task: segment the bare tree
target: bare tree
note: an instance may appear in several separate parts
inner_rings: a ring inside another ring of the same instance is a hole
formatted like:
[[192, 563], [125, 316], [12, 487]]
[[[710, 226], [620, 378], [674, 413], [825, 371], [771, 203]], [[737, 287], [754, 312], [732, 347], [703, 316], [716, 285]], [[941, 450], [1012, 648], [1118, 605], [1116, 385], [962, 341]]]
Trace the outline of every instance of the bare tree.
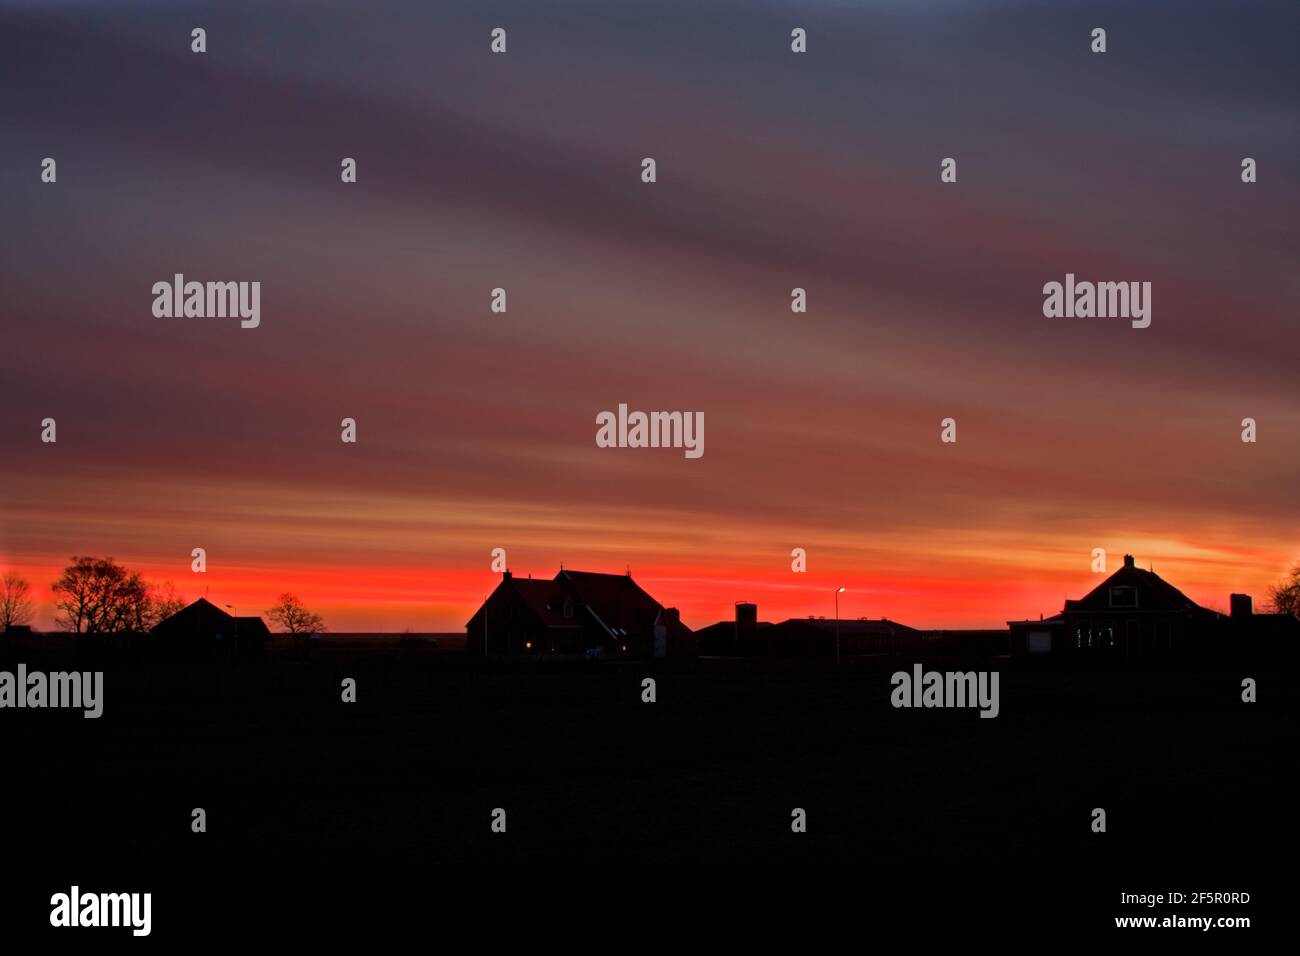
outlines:
[[1270, 597], [1274, 610], [1278, 613], [1287, 614], [1300, 619], [1300, 565], [1291, 569], [1289, 578], [1285, 579], [1270, 589]]
[[308, 610], [296, 595], [289, 593], [282, 593], [275, 605], [267, 610], [268, 617], [285, 631], [291, 635], [295, 648], [302, 642], [306, 635], [322, 631], [326, 629], [320, 616]]
[[10, 571], [0, 577], [0, 631], [12, 626], [29, 624], [34, 612], [34, 603], [30, 595], [30, 587], [28, 582], [16, 572]]
[[77, 634], [92, 634], [107, 630], [114, 615], [112, 610], [126, 575], [126, 570], [111, 559], [73, 556], [52, 587], [56, 600], [57, 621], [64, 629]]
[[149, 612], [151, 620], [149, 628], [177, 613], [185, 607], [185, 600], [177, 594], [174, 582], [168, 580], [161, 585], [150, 589], [150, 603]]
[[131, 571], [113, 559], [74, 556], [51, 588], [56, 596], [57, 621], [64, 629], [79, 634], [113, 634], [129, 632], [142, 633], [148, 630], [164, 616], [163, 611], [177, 607], [179, 600], [172, 585], [161, 593], [151, 588], [138, 571]]

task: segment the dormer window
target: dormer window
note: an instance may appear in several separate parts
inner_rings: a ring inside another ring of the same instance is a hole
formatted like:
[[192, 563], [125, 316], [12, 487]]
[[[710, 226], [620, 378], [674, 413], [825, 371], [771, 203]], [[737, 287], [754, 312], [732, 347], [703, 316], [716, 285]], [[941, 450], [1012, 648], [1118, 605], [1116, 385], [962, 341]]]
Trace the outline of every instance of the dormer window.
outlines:
[[1136, 608], [1138, 604], [1137, 589], [1133, 586], [1111, 586], [1110, 591], [1110, 608]]

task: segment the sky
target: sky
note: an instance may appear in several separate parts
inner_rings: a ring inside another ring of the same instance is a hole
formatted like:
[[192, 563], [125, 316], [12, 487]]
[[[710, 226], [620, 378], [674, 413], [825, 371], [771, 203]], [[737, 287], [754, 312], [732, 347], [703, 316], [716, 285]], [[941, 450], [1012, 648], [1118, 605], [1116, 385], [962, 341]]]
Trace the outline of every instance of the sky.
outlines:
[[[50, 584], [70, 555], [110, 555], [181, 592], [256, 614], [292, 590], [337, 630], [459, 631], [495, 583], [490, 552], [503, 547], [514, 574], [551, 577], [561, 567], [632, 574], [692, 627], [731, 617], [734, 601], [757, 601], [761, 620], [832, 614], [837, 586], [842, 617], [886, 617], [920, 627], [989, 627], [1054, 611], [1097, 585], [1092, 549], [1134, 556], [1203, 604], [1226, 611], [1231, 591], [1257, 597], [1300, 560], [1299, 349], [1300, 127], [1295, 3], [457, 2], [123, 3], [0, 3], [0, 567], [26, 574], [38, 595], [37, 627], [52, 626]], [[596, 447], [596, 414], [618, 407], [704, 412], [706, 452]], [[1152, 282], [1152, 323], [1043, 317], [1043, 283], [1079, 279]], [[179, 272], [194, 280], [261, 282], [261, 321], [154, 317], [152, 285]], [[189, 52], [193, 27], [207, 29], [208, 53]], [[791, 313], [791, 288], [807, 289], [808, 313]], [[507, 54], [491, 54], [489, 32], [507, 29]], [[340, 182], [341, 158], [357, 159], [358, 182]], [[807, 29], [808, 53], [790, 52], [792, 28]], [[957, 183], [940, 183], [942, 158], [957, 159]], [[57, 183], [40, 182], [42, 158], [57, 159]], [[1257, 159], [1259, 182], [1240, 182], [1245, 156]], [[495, 287], [507, 289], [508, 312], [488, 310]], [[1107, 28], [1108, 52], [1088, 49], [1096, 26]], [[357, 443], [340, 441], [342, 418], [357, 420]], [[1257, 420], [1258, 442], [1241, 442], [1242, 418]], [[641, 182], [642, 158], [656, 158], [657, 182]], [[207, 550], [207, 573], [190, 571], [194, 547]], [[791, 549], [807, 550], [807, 572], [791, 571]], [[957, 442], [939, 441], [945, 417], [957, 420]], [[57, 443], [40, 441], [44, 418], [57, 420]]]

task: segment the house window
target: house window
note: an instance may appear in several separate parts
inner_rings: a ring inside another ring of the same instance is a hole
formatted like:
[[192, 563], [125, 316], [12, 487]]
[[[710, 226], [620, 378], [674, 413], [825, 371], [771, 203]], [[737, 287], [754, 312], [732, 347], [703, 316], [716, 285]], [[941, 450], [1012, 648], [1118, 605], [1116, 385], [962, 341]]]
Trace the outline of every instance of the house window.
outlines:
[[1138, 606], [1137, 589], [1133, 586], [1111, 586], [1110, 591], [1110, 606], [1114, 608], [1132, 608]]
[[563, 616], [566, 618], [573, 618], [573, 605], [571, 599], [566, 599], [563, 608]]

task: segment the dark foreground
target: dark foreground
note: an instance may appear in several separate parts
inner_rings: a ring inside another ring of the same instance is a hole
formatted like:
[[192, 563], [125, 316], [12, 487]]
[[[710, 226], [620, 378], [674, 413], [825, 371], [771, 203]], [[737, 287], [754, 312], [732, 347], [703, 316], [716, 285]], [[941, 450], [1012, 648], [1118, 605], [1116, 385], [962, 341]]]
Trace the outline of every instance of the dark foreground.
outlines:
[[[612, 925], [677, 935], [713, 929], [731, 938], [839, 924], [864, 938], [945, 931], [980, 939], [1167, 932], [1114, 928], [1116, 915], [1249, 916], [1253, 929], [1208, 931], [1259, 935], [1273, 920], [1293, 857], [1294, 676], [1280, 667], [1073, 673], [994, 662], [931, 661], [931, 668], [1001, 670], [1001, 716], [981, 721], [974, 711], [894, 710], [888, 676], [911, 660], [814, 663], [697, 662], [688, 666], [586, 665], [514, 671], [474, 668], [460, 656], [389, 648], [317, 648], [305, 662], [275, 651], [261, 666], [218, 670], [106, 663], [104, 717], [50, 711], [1, 711], [4, 887], [0, 916], [7, 933], [48, 932], [51, 894], [70, 889], [152, 892], [155, 939], [254, 938], [270, 928], [291, 937], [306, 933], [470, 932], [471, 939]], [[1246, 906], [1121, 906], [1119, 894], [1250, 892]], [[71, 659], [0, 650], [0, 668], [68, 669]], [[1241, 703], [1241, 678], [1258, 679], [1260, 702]], [[127, 930], [74, 930], [78, 944], [98, 940]], [[791, 833], [791, 810], [807, 810], [808, 833]], [[657, 703], [640, 702], [644, 676], [657, 679]], [[341, 703], [340, 682], [357, 679], [357, 703]], [[506, 809], [507, 833], [490, 831], [492, 809]], [[191, 810], [206, 810], [207, 833], [191, 833]], [[1094, 807], [1107, 810], [1107, 833], [1090, 830]]]

